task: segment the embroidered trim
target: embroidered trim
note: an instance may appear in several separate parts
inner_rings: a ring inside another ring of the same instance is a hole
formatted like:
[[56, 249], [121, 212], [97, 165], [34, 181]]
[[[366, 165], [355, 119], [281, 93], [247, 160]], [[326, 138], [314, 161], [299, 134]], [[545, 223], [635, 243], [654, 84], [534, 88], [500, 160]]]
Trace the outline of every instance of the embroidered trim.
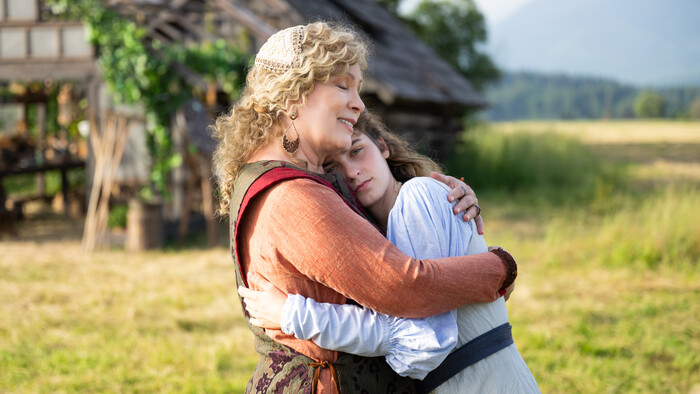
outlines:
[[290, 69], [298, 67], [301, 62], [300, 56], [302, 50], [303, 34], [305, 27], [301, 25], [282, 30], [270, 36], [263, 46], [260, 49], [255, 59], [255, 65], [272, 72], [284, 72]]

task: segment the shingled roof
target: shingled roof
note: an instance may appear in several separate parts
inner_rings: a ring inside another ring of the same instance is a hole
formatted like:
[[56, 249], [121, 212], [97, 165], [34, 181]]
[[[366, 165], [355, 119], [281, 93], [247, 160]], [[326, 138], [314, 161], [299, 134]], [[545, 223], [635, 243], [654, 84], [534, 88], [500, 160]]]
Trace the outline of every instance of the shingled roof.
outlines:
[[296, 24], [321, 20], [343, 22], [357, 26], [368, 36], [374, 48], [365, 80], [365, 94], [375, 94], [385, 105], [406, 104], [431, 104], [450, 107], [482, 107], [487, 105], [485, 98], [473, 88], [470, 82], [412, 34], [396, 17], [374, 0], [179, 0], [172, 2], [164, 0], [110, 0], [110, 4], [141, 10], [153, 7], [169, 11], [168, 15], [164, 14], [150, 22], [149, 32], [156, 38], [177, 41], [182, 40], [175, 30], [167, 27], [169, 23], [175, 25], [180, 32], [186, 31], [201, 37], [202, 33], [182, 24], [184, 20], [193, 20], [194, 13], [185, 19], [180, 13], [204, 8], [208, 4], [218, 9], [217, 19], [229, 18], [247, 29], [259, 47], [273, 32]]
[[432, 103], [440, 105], [460, 105], [468, 107], [482, 107], [487, 105], [486, 99], [476, 91], [468, 80], [443, 60], [409, 31], [395, 16], [374, 0], [286, 0], [306, 21], [324, 20], [343, 21], [359, 26], [369, 36], [374, 46], [374, 52], [367, 71], [368, 77], [365, 92], [374, 93], [386, 104], [390, 105], [397, 101], [412, 103]]
[[[366, 33], [375, 48], [367, 72], [364, 91], [366, 95], [376, 95], [380, 101], [389, 106], [400, 104], [415, 105], [430, 104], [447, 107], [482, 107], [487, 105], [485, 98], [475, 90], [468, 80], [443, 60], [409, 31], [395, 16], [374, 0], [106, 0], [107, 4], [120, 8], [127, 13], [142, 13], [146, 15], [149, 37], [166, 40], [181, 40], [183, 35], [190, 35], [199, 39], [215, 39], [217, 34], [209, 35], [201, 26], [207, 7], [219, 8], [218, 18], [231, 18], [249, 30], [259, 43], [273, 32], [293, 24], [321, 20], [347, 22], [360, 28]], [[93, 68], [92, 59], [87, 63]], [[81, 74], [90, 72], [80, 69]]]

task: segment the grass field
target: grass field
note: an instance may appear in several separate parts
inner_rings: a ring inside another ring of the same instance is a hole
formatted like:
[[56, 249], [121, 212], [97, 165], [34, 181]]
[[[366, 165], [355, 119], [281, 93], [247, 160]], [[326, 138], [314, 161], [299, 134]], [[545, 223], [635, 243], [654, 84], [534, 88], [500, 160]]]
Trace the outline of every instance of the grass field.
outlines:
[[[602, 181], [592, 174], [591, 193], [580, 193], [581, 197], [552, 199], [552, 194], [539, 191], [540, 182], [513, 191], [499, 188], [476, 188], [484, 213], [488, 243], [505, 246], [518, 258], [520, 275], [508, 306], [517, 346], [545, 393], [647, 392], [700, 393], [700, 130], [700, 123], [662, 122], [594, 122], [491, 124], [477, 142], [491, 145], [513, 140], [521, 142], [512, 149], [519, 153], [539, 144], [531, 142], [544, 137], [551, 143], [543, 144], [554, 159], [537, 168], [578, 165], [567, 157], [591, 158], [621, 170]], [[80, 253], [81, 223], [57, 216], [40, 207], [20, 228], [20, 238], [0, 240], [0, 392], [241, 392], [257, 360], [235, 291], [235, 280], [227, 248], [174, 250], [137, 254], [116, 250], [101, 251], [89, 256]], [[575, 189], [576, 182], [561, 186], [559, 194]], [[561, 157], [553, 152], [564, 146]]]

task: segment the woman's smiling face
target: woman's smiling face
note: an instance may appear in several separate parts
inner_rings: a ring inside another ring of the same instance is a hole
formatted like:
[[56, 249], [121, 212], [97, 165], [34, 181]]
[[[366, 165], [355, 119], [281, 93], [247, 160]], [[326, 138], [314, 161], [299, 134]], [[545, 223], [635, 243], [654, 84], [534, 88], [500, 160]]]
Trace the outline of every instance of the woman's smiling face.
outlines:
[[312, 92], [307, 95], [305, 105], [298, 107], [298, 118], [293, 122], [299, 134], [302, 149], [311, 160], [314, 155], [320, 165], [328, 155], [349, 149], [354, 126], [360, 114], [366, 108], [359, 95], [359, 91], [362, 81], [361, 71], [359, 65], [351, 65], [345, 73], [334, 75], [325, 83], [316, 83]]

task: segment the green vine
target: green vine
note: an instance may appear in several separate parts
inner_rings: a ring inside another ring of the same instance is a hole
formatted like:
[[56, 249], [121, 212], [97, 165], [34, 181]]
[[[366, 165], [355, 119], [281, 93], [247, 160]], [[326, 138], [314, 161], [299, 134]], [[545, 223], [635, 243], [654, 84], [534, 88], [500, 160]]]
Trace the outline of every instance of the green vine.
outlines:
[[196, 87], [173, 68], [178, 64], [197, 73], [209, 82], [216, 82], [233, 101], [238, 95], [239, 89], [245, 78], [245, 72], [249, 62], [249, 56], [231, 46], [224, 40], [183, 46], [178, 44], [167, 45], [147, 38], [145, 29], [97, 0], [50, 0], [52, 12], [65, 18], [81, 20], [87, 27], [89, 41], [96, 47], [102, 76], [115, 102], [121, 104], [132, 104], [139, 103], [143, 106], [147, 121], [147, 145], [152, 158], [151, 183], [155, 190], [167, 197], [167, 183], [169, 171], [182, 164], [182, 157], [174, 152], [170, 128], [175, 113], [187, 100], [196, 95]]

